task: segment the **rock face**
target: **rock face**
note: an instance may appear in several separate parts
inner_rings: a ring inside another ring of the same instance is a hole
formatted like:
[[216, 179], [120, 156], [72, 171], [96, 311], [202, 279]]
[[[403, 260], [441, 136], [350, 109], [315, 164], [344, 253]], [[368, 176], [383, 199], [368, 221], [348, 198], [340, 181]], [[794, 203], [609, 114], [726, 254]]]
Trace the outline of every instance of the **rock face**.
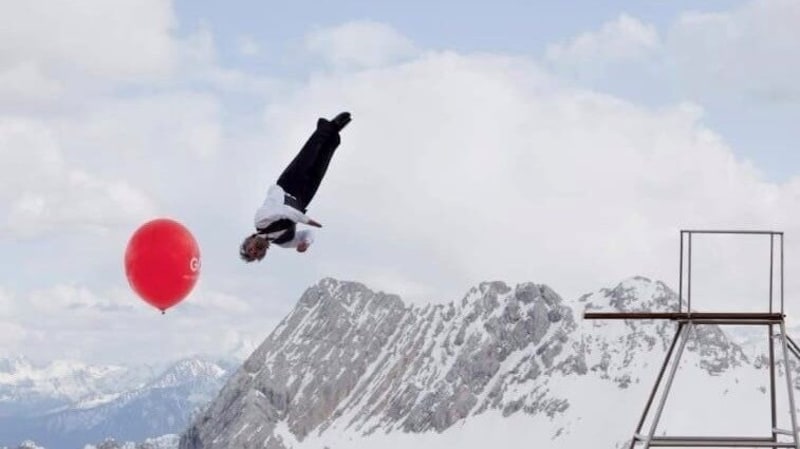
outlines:
[[[228, 382], [216, 399], [181, 437], [180, 449], [262, 448], [281, 449], [301, 446], [307, 438], [343, 431], [363, 437], [376, 433], [440, 433], [466, 418], [492, 412], [505, 416], [523, 414], [551, 419], [575, 419], [570, 410], [572, 402], [580, 402], [573, 386], [589, 378], [613, 386], [614, 391], [651, 386], [653, 372], [674, 334], [674, 323], [666, 321], [601, 323], [581, 320], [583, 310], [671, 310], [678, 298], [662, 283], [634, 277], [610, 289], [603, 289], [568, 303], [547, 286], [527, 283], [512, 287], [500, 282], [485, 282], [471, 289], [460, 302], [422, 307], [409, 307], [397, 296], [371, 291], [362, 284], [325, 279], [305, 292], [296, 306]], [[757, 370], [738, 347], [716, 326], [699, 327], [687, 347], [689, 357], [705, 376], [718, 375], [743, 366]], [[628, 405], [640, 411], [645, 395], [637, 403]], [[622, 422], [628, 433], [633, 420]], [[640, 378], [642, 372], [648, 373], [643, 384]]]
[[[566, 404], [557, 400], [534, 401], [504, 400], [511, 389], [545, 370], [582, 369], [586, 367], [554, 364], [575, 324], [571, 311], [549, 287], [526, 284], [513, 289], [502, 283], [484, 283], [470, 291], [461, 302], [417, 308], [406, 306], [398, 296], [372, 292], [361, 284], [325, 279], [304, 293], [296, 308], [242, 366], [204, 415], [191, 427], [182, 440], [181, 448], [252, 447], [286, 447], [282, 437], [274, 431], [277, 423], [284, 421], [291, 433], [300, 441], [313, 430], [323, 431], [336, 419], [367, 433], [386, 426], [411, 432], [445, 429], [477, 409], [499, 408], [511, 413], [522, 408], [554, 412], [566, 408]], [[489, 383], [498, 375], [503, 381]]]

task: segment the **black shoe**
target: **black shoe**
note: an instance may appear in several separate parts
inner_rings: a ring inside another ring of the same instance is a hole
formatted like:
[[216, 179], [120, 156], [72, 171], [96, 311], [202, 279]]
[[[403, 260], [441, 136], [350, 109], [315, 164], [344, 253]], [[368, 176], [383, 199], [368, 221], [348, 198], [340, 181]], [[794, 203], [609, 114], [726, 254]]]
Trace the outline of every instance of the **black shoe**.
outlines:
[[331, 122], [335, 125], [337, 131], [341, 131], [351, 120], [351, 116], [349, 112], [342, 112], [335, 117]]

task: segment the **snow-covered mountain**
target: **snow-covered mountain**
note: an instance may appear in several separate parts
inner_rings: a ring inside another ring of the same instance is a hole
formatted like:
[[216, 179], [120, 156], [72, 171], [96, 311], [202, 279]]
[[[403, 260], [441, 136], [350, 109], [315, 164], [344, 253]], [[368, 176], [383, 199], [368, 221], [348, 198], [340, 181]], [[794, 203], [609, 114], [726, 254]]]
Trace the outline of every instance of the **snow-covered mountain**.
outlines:
[[23, 357], [0, 358], [0, 417], [17, 416], [35, 416], [50, 412], [64, 407], [110, 401], [122, 391], [133, 390], [142, 386], [154, 375], [153, 368], [145, 366], [134, 368], [113, 365], [103, 366], [94, 366], [76, 361], [54, 361], [47, 364], [37, 364]]
[[119, 442], [111, 438], [107, 439], [99, 444], [91, 444], [87, 445], [82, 449], [176, 449], [179, 441], [178, 435], [170, 434], [154, 438], [149, 438], [141, 443], [129, 442]]
[[[88, 444], [81, 446], [75, 446], [81, 449], [172, 449], [176, 449], [179, 441], [178, 435], [173, 434], [169, 434], [158, 437], [148, 438], [140, 443], [130, 441], [120, 442], [112, 438], [108, 438], [97, 444]], [[35, 441], [28, 440], [21, 443], [14, 449], [48, 449], [38, 445]], [[0, 447], [0, 449], [11, 449], [7, 447]]]
[[[234, 375], [202, 415], [181, 436], [180, 449], [255, 448], [407, 448], [531, 448], [621, 447], [631, 436], [677, 325], [669, 321], [583, 321], [584, 310], [625, 311], [671, 311], [678, 299], [665, 284], [638, 277], [578, 298], [565, 300], [547, 286], [528, 283], [512, 286], [490, 281], [471, 289], [461, 301], [422, 307], [406, 305], [398, 296], [370, 290], [362, 284], [325, 279], [307, 290], [292, 311]], [[717, 326], [698, 326], [692, 334], [657, 434], [769, 436], [770, 430], [768, 369], [762, 357], [750, 357]], [[779, 415], [779, 427], [790, 428], [785, 406]], [[785, 398], [785, 382], [778, 380], [779, 398]]]
[[161, 372], [154, 372], [151, 367], [91, 366], [76, 362], [56, 362], [38, 367], [23, 358], [6, 359], [0, 377], [0, 389], [4, 413], [0, 418], [0, 445], [13, 446], [24, 440], [31, 440], [50, 449], [82, 448], [86, 443], [102, 441], [109, 437], [122, 441], [142, 441], [150, 437], [177, 433], [184, 429], [195, 412], [206, 404], [218, 393], [234, 366], [229, 362], [216, 362], [197, 358], [178, 361]]

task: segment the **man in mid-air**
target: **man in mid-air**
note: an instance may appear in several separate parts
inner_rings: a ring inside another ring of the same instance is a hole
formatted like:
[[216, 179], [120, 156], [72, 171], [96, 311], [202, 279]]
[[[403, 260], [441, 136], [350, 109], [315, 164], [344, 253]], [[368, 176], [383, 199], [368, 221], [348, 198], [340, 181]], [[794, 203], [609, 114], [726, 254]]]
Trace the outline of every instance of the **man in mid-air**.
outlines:
[[275, 184], [269, 187], [265, 202], [256, 210], [255, 223], [256, 232], [246, 237], [240, 247], [240, 257], [247, 262], [260, 261], [265, 255], [271, 243], [287, 248], [295, 248], [299, 252], [305, 252], [314, 240], [311, 230], [296, 230], [297, 222], [317, 227], [322, 225], [306, 215], [307, 208], [314, 196], [326, 172], [333, 154], [340, 143], [340, 132], [351, 120], [350, 112], [342, 112], [330, 121], [324, 118], [318, 118], [316, 129], [299, 152], [282, 173]]

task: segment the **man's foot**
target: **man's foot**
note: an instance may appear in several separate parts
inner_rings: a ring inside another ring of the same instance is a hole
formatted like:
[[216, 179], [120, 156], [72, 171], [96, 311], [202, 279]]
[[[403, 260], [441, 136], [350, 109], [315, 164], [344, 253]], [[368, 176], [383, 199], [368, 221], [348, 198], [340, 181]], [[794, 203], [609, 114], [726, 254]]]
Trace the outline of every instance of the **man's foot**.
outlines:
[[337, 127], [337, 131], [341, 131], [351, 120], [351, 116], [349, 112], [342, 112], [335, 117], [331, 122]]

